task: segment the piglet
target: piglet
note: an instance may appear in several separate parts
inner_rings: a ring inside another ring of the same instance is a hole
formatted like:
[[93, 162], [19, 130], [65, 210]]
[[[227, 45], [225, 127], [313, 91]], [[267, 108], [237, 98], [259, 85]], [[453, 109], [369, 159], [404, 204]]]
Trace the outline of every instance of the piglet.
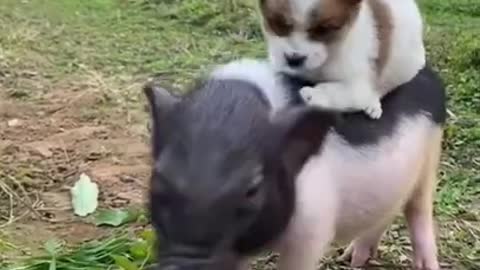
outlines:
[[355, 266], [365, 265], [374, 254], [381, 236], [397, 214], [403, 211], [408, 222], [414, 253], [414, 266], [418, 269], [439, 270], [436, 247], [432, 211], [436, 174], [441, 149], [442, 127], [445, 120], [445, 94], [440, 80], [429, 67], [424, 68], [413, 80], [388, 94], [382, 102], [384, 112], [381, 119], [372, 121], [360, 113], [342, 114], [310, 108], [299, 103], [298, 89], [309, 83], [275, 74], [267, 61], [245, 59], [232, 62], [217, 68], [184, 97], [176, 97], [155, 84], [148, 84], [144, 90], [151, 108], [152, 124], [152, 150], [153, 160], [150, 194], [150, 207], [152, 222], [159, 238], [158, 255], [158, 270], [206, 270], [247, 269], [249, 259], [267, 249], [280, 252], [279, 270], [314, 270], [318, 261], [332, 242], [351, 243], [344, 255]]

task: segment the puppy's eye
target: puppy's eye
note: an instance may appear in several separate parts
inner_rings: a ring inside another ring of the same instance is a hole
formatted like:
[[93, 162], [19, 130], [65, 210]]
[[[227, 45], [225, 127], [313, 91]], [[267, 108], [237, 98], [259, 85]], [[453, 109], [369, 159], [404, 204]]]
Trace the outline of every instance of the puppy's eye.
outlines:
[[311, 38], [316, 40], [327, 39], [333, 34], [338, 31], [339, 31], [341, 27], [339, 27], [331, 25], [319, 24], [309, 29], [308, 32]]
[[324, 35], [332, 31], [332, 28], [325, 26], [319, 25], [321, 26], [318, 26], [312, 29], [311, 32], [313, 32], [317, 35]]
[[268, 27], [277, 35], [281, 37], [283, 37], [287, 36], [292, 32], [294, 27], [293, 23], [292, 23], [282, 16], [274, 16], [267, 18], [266, 22]]

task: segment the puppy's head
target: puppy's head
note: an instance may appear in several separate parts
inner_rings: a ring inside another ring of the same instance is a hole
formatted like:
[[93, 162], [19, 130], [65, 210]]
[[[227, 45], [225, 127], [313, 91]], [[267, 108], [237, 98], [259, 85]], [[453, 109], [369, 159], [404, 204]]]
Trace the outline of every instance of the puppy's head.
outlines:
[[240, 258], [257, 250], [276, 238], [286, 227], [294, 208], [294, 177], [310, 154], [317, 151], [333, 121], [331, 115], [304, 107], [287, 109], [271, 116], [269, 109], [248, 83], [232, 80], [213, 80], [187, 97], [177, 98], [157, 86], [149, 85], [144, 89], [150, 105], [153, 124], [152, 150], [154, 159], [151, 178], [150, 207], [152, 222], [160, 240], [158, 250], [161, 270], [172, 270], [207, 269], [212, 270], [235, 269]]
[[292, 74], [301, 74], [305, 72], [314, 71], [323, 65], [336, 45], [340, 42], [351, 27], [358, 14], [362, 0], [260, 0], [260, 8], [264, 32], [268, 44], [270, 59], [277, 69]]

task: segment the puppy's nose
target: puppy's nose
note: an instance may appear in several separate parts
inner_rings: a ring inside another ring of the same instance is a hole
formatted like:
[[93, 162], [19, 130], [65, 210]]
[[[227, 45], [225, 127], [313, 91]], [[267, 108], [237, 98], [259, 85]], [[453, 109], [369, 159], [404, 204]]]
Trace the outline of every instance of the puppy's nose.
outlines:
[[307, 57], [303, 55], [297, 53], [294, 53], [290, 54], [286, 54], [284, 55], [286, 60], [287, 65], [293, 68], [295, 68], [299, 67], [303, 65]]

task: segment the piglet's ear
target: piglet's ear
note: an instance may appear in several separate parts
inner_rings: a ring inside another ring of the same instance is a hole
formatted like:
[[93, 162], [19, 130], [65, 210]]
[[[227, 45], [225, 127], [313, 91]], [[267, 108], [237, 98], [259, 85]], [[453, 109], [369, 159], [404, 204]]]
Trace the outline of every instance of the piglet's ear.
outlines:
[[325, 140], [326, 136], [334, 124], [337, 114], [333, 112], [323, 111], [309, 107], [302, 106], [288, 109], [278, 112], [272, 117], [272, 121], [279, 131], [281, 138], [282, 159], [290, 173], [296, 175], [310, 156], [320, 151], [322, 145]]
[[161, 87], [153, 82], [149, 82], [144, 86], [143, 90], [149, 104], [149, 110], [151, 114], [151, 123], [153, 126], [151, 129], [149, 126], [149, 130], [152, 131], [152, 136], [153, 156], [157, 157], [160, 150], [160, 129], [161, 131], [160, 125], [165, 114], [175, 106], [181, 99], [171, 94], [165, 89]]
[[162, 117], [164, 113], [172, 108], [180, 99], [177, 97], [170, 94], [170, 92], [156, 84], [154, 81], [146, 83], [143, 89], [144, 93], [147, 98], [152, 116], [154, 119], [158, 119]]

